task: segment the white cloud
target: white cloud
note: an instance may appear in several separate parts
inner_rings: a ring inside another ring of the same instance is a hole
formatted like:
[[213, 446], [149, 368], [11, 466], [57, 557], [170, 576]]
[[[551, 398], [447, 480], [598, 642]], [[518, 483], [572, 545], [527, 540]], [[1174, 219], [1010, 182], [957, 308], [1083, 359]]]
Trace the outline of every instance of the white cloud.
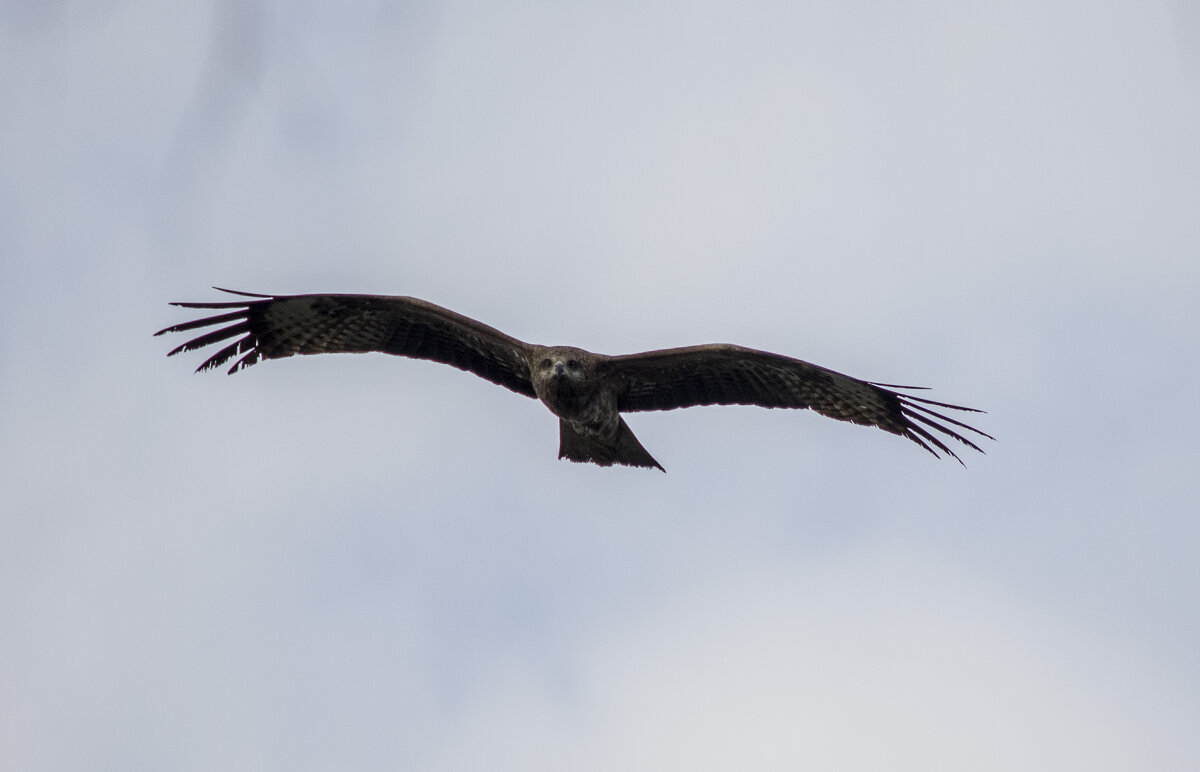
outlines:
[[1189, 729], [1200, 716], [1200, 704], [1156, 667], [1081, 630], [1039, 614], [925, 555], [897, 543], [879, 543], [805, 567], [776, 565], [705, 586], [637, 624], [581, 646], [566, 697], [545, 687], [534, 662], [524, 672], [502, 671], [463, 730], [448, 737], [440, 769], [470, 769], [489, 764], [530, 769], [799, 769], [1183, 769], [1200, 751], [1200, 744]]

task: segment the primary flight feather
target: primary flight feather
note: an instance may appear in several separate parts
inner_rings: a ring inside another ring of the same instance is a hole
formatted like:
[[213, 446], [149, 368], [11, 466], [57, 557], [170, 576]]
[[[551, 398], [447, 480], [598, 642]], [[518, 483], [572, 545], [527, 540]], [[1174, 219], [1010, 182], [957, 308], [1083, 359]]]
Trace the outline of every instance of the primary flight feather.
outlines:
[[832, 418], [875, 427], [908, 438], [937, 456], [939, 451], [962, 462], [946, 443], [948, 439], [982, 452], [963, 432], [994, 439], [989, 435], [941, 411], [983, 412], [974, 409], [921, 398], [893, 390], [914, 388], [864, 381], [793, 358], [729, 344], [711, 344], [617, 356], [592, 353], [574, 347], [537, 345], [520, 341], [482, 323], [426, 301], [408, 297], [338, 294], [274, 296], [222, 290], [248, 299], [216, 303], [172, 303], [183, 308], [219, 310], [224, 312], [168, 327], [155, 335], [217, 327], [172, 349], [167, 356], [232, 340], [199, 365], [198, 372], [233, 362], [229, 374], [261, 361], [301, 354], [378, 352], [441, 362], [469, 372], [528, 397], [539, 399], [560, 419], [560, 458], [609, 466], [613, 463], [664, 470], [632, 434], [620, 413], [720, 404], [756, 405], [771, 408], [808, 408]]

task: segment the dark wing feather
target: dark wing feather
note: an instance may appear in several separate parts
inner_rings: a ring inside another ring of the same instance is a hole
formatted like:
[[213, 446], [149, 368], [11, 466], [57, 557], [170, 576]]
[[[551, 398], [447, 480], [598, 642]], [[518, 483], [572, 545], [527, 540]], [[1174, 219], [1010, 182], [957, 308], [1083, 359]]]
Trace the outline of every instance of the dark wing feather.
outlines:
[[218, 303], [173, 303], [183, 308], [233, 310], [168, 327], [155, 334], [218, 327], [173, 349], [168, 356], [236, 338], [199, 366], [198, 371], [218, 367], [241, 355], [229, 370], [230, 374], [264, 359], [281, 358], [299, 354], [379, 352], [446, 363], [527, 396], [535, 397], [528, 369], [527, 344], [479, 322], [425, 301], [407, 297], [326, 294], [322, 295], [267, 296], [223, 290], [252, 299]]
[[618, 393], [618, 411], [627, 412], [674, 409], [693, 406], [723, 404], [756, 405], [771, 408], [809, 408], [828, 417], [879, 428], [910, 439], [937, 456], [940, 451], [962, 462], [943, 440], [948, 437], [982, 453], [981, 449], [953, 426], [994, 440], [991, 436], [931, 408], [982, 413], [975, 409], [918, 398], [796, 359], [733, 345], [713, 344], [606, 358], [606, 377], [612, 380]]

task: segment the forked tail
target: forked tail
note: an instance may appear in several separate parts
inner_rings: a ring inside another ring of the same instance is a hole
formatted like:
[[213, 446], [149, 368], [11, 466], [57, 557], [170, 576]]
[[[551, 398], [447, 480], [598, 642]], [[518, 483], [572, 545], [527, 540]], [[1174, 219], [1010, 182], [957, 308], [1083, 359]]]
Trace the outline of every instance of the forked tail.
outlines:
[[589, 436], [577, 431], [567, 421], [560, 419], [560, 443], [559, 458], [565, 458], [577, 462], [589, 462], [604, 466], [619, 464], [647, 468], [656, 468], [665, 472], [664, 468], [646, 451], [621, 417], [615, 436], [611, 442], [602, 441], [599, 437]]

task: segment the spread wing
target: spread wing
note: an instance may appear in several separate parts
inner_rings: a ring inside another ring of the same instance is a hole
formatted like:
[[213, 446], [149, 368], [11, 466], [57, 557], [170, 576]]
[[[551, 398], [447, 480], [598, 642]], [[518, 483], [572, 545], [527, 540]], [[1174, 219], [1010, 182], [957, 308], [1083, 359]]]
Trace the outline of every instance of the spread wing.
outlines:
[[715, 344], [656, 351], [606, 358], [606, 377], [612, 380], [618, 394], [618, 411], [627, 412], [676, 409], [684, 407], [720, 404], [756, 405], [771, 408], [809, 408], [828, 417], [879, 428], [908, 438], [937, 456], [938, 450], [962, 462], [943, 440], [946, 436], [980, 452], [984, 451], [956, 429], [965, 430], [990, 439], [995, 438], [932, 408], [973, 412], [983, 411], [915, 397], [892, 390], [917, 388], [867, 382], [796, 359], [733, 345]]
[[415, 298], [340, 294], [273, 296], [223, 290], [249, 299], [218, 303], [172, 303], [183, 308], [220, 310], [225, 312], [165, 328], [155, 335], [217, 327], [171, 350], [168, 356], [235, 339], [198, 366], [197, 371], [218, 367], [238, 357], [229, 370], [230, 374], [263, 360], [303, 354], [378, 352], [440, 362], [462, 369], [526, 396], [535, 397], [527, 361], [529, 345], [479, 322], [436, 305]]

